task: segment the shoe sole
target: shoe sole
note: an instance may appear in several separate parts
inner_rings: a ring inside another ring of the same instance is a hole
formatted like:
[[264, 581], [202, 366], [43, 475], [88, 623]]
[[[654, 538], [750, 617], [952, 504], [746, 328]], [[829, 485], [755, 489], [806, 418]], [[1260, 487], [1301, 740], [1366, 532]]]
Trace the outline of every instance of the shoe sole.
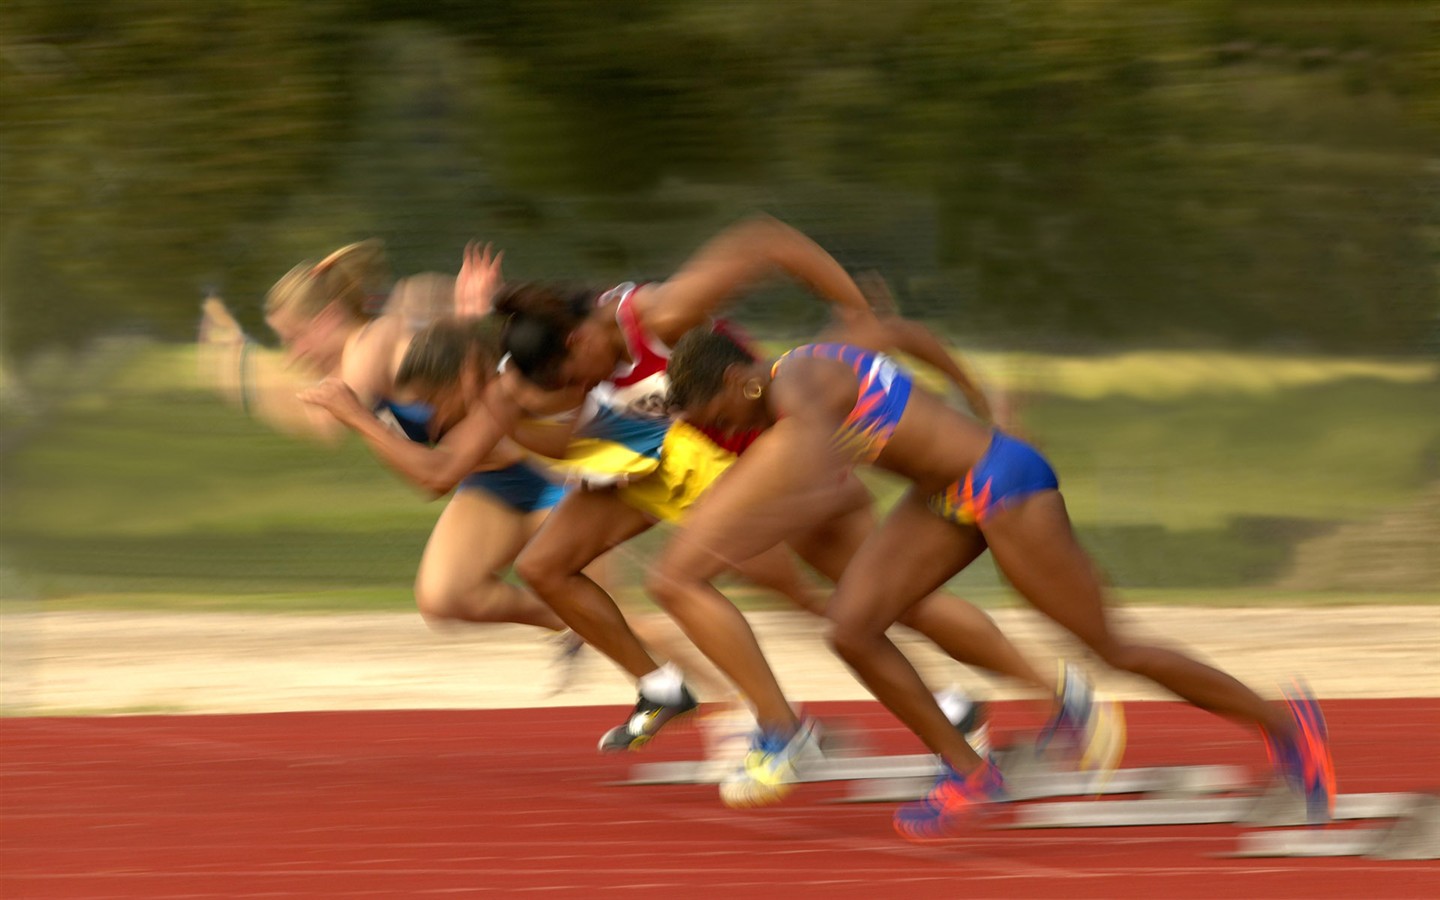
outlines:
[[637, 735], [624, 747], [608, 748], [604, 746], [603, 741], [598, 749], [600, 753], [622, 753], [635, 751], [641, 749], [658, 735], [661, 730], [678, 725], [682, 728], [687, 724], [687, 720], [697, 712], [698, 706], [684, 712], [673, 715], [652, 733]]
[[727, 795], [726, 784], [722, 783], [720, 790], [722, 802], [730, 808], [749, 808], [772, 805], [778, 803], [791, 793], [798, 782], [795, 777], [802, 768], [800, 761], [811, 756], [824, 757], [822, 746], [825, 739], [825, 730], [815, 720], [808, 720], [803, 727], [810, 730], [810, 738], [787, 761], [787, 777], [777, 779], [772, 782], [762, 781], [751, 776], [742, 782], [734, 782], [736, 788], [744, 787], [747, 791], [746, 795], [732, 799]]
[[988, 825], [998, 814], [999, 800], [973, 806], [964, 814], [943, 821], [932, 829], [927, 829], [912, 831], [898, 821], [893, 822], [896, 832], [903, 838], [912, 843], [923, 844], [944, 842], [961, 838], [974, 831], [985, 830]]
[[730, 809], [750, 809], [774, 805], [785, 799], [793, 791], [794, 783], [771, 786], [750, 782], [744, 786], [744, 794], [729, 794], [722, 785], [720, 796], [723, 804]]

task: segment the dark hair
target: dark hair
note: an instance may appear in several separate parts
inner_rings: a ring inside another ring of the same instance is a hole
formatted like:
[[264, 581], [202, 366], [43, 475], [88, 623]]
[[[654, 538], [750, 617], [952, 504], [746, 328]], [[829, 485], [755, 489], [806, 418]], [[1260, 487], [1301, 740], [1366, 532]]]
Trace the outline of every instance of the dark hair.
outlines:
[[427, 392], [451, 384], [458, 380], [466, 363], [473, 360], [478, 364], [480, 372], [487, 378], [494, 370], [499, 358], [499, 337], [501, 322], [495, 315], [463, 319], [448, 318], [435, 321], [415, 334], [397, 370], [394, 383], [397, 389], [413, 388]]
[[525, 378], [542, 387], [557, 387], [559, 372], [568, 355], [567, 340], [571, 334], [594, 310], [597, 293], [589, 288], [541, 282], [524, 282], [504, 285], [493, 299], [493, 311], [506, 321], [501, 336], [502, 351], [510, 356], [510, 361]]
[[752, 354], [732, 336], [707, 325], [694, 328], [681, 337], [673, 349], [667, 367], [669, 386], [667, 402], [670, 409], [681, 411], [707, 402], [722, 391], [726, 369], [735, 364], [747, 365], [755, 362]]

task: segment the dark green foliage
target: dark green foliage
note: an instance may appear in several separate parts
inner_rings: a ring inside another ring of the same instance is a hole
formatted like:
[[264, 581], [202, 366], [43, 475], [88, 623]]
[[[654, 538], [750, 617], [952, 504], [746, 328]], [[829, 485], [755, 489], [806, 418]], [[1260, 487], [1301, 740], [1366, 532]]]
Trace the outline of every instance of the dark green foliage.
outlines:
[[[81, 0], [9, 0], [0, 24], [0, 337], [8, 357], [122, 328], [178, 337], [190, 329], [201, 289], [218, 285], [256, 327], [259, 295], [293, 263], [369, 234], [387, 239], [399, 272], [456, 268], [463, 241], [476, 235], [502, 244], [514, 275], [603, 280], [665, 274], [713, 228], [758, 208], [798, 222], [854, 266], [876, 266], [892, 279], [907, 310], [993, 340], [1070, 347], [1088, 343], [1237, 344], [1393, 353], [1434, 351], [1437, 336], [1437, 148], [1440, 144], [1440, 7], [1420, 0], [1202, 0], [1049, 2], [904, 0], [869, 2], [493, 0], [489, 2]], [[806, 302], [788, 293], [764, 305], [771, 326], [808, 327]]]

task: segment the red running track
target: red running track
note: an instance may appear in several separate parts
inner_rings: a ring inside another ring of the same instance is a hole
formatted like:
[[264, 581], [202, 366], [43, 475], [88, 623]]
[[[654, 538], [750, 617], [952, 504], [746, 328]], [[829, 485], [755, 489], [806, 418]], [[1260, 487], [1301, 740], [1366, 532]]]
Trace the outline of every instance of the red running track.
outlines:
[[[938, 844], [907, 845], [890, 830], [890, 805], [833, 804], [843, 785], [804, 785], [781, 806], [748, 812], [724, 809], [711, 786], [616, 787], [632, 762], [697, 757], [700, 741], [694, 728], [668, 734], [644, 754], [601, 758], [591, 749], [599, 733], [623, 716], [618, 709], [571, 709], [3, 719], [0, 728], [0, 897], [373, 897], [524, 895], [546, 897], [906, 898], [1321, 897], [1415, 898], [1440, 896], [1440, 862], [1388, 862], [1360, 859], [1229, 860], [1239, 829], [1231, 826], [985, 832]], [[1411, 791], [1440, 788], [1440, 699], [1327, 702], [1342, 792]], [[1126, 765], [1236, 763], [1264, 770], [1260, 742], [1235, 726], [1175, 703], [1130, 703], [1131, 746]], [[862, 727], [875, 750], [917, 753], [919, 745], [874, 703], [816, 704], [820, 715]], [[1000, 731], [1032, 723], [1030, 710], [1002, 703], [995, 714]]]

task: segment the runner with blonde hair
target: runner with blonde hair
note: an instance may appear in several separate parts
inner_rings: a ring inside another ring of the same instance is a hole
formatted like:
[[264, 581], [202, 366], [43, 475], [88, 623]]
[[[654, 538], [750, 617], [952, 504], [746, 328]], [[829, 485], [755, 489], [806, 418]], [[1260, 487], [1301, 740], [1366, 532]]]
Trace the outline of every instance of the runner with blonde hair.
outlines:
[[[390, 287], [390, 272], [381, 241], [367, 240], [340, 248], [317, 262], [301, 262], [279, 279], [266, 295], [265, 319], [281, 341], [285, 356], [265, 351], [247, 337], [218, 297], [206, 300], [200, 345], [216, 386], [249, 413], [283, 432], [334, 442], [347, 432], [334, 416], [296, 396], [319, 378], [335, 378], [406, 439], [426, 443], [438, 438], [430, 408], [402, 402], [395, 396], [395, 376], [418, 328], [454, 309], [455, 278], [433, 272], [409, 277]], [[563, 493], [562, 487], [522, 462], [523, 452], [504, 441], [467, 471], [436, 523], [425, 548], [415, 579], [415, 598], [421, 614], [429, 624], [510, 622], [531, 625], [559, 634], [568, 632], [563, 622], [531, 592], [502, 578], [519, 551]], [[498, 262], [468, 275], [483, 290], [498, 281]], [[572, 641], [564, 649], [573, 652], [579, 645]]]

